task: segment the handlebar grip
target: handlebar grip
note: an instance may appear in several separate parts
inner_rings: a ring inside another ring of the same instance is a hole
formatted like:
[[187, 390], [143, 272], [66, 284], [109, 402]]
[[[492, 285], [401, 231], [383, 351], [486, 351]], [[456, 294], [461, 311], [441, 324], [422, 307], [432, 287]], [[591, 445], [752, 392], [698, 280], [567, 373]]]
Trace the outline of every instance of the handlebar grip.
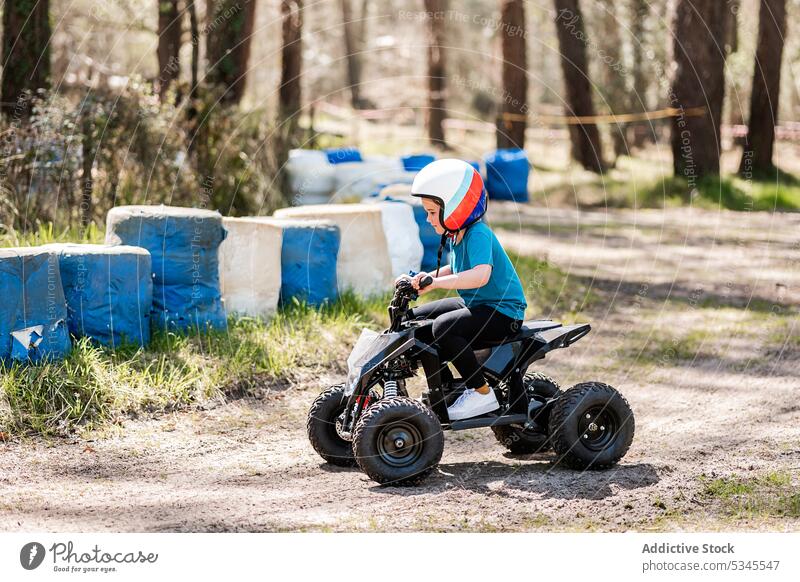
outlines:
[[419, 283], [419, 288], [422, 289], [432, 284], [433, 280], [433, 278], [429, 275], [427, 275], [421, 279]]

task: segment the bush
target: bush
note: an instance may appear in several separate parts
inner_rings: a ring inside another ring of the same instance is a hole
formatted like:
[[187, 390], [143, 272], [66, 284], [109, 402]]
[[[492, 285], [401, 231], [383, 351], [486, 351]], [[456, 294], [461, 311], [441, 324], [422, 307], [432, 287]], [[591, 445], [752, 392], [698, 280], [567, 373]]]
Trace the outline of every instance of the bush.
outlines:
[[176, 105], [172, 95], [161, 103], [149, 84], [133, 80], [121, 90], [97, 89], [81, 95], [41, 94], [34, 104], [30, 119], [7, 117], [0, 120], [0, 229], [28, 231], [48, 221], [60, 228], [93, 222], [101, 224], [109, 207], [125, 204], [164, 204], [218, 209], [223, 214], [244, 214], [269, 210], [284, 205], [275, 178], [278, 168], [274, 147], [278, 141], [263, 111], [244, 113], [236, 107], [222, 107], [209, 95]]

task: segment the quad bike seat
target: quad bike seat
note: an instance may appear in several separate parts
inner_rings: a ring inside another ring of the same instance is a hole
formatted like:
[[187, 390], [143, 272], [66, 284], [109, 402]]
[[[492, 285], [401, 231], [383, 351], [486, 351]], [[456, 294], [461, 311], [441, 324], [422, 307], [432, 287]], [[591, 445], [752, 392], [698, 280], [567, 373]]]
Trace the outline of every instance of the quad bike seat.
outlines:
[[529, 320], [524, 322], [520, 330], [515, 334], [507, 336], [501, 340], [480, 339], [473, 343], [473, 348], [475, 350], [498, 346], [504, 344], [529, 338], [537, 333], [562, 326], [561, 323], [550, 320]]

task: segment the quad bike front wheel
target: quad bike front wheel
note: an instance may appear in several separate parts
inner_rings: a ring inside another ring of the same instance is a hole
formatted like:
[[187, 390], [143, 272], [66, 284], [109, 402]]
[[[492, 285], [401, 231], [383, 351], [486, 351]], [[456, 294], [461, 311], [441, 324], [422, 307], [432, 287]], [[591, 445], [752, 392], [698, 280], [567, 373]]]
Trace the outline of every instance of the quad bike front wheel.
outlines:
[[441, 458], [444, 447], [444, 441], [441, 424], [429, 408], [417, 401], [407, 397], [393, 397], [380, 400], [361, 415], [353, 432], [353, 449], [358, 466], [373, 480], [381, 484], [402, 485], [415, 485], [436, 468]]
[[627, 452], [632, 442], [635, 430], [634, 415], [626, 399], [612, 386], [597, 382], [589, 382], [575, 385], [564, 393], [554, 404], [549, 418], [549, 431], [551, 440], [558, 457], [557, 462], [575, 469], [604, 469], [615, 465]]
[[[551, 448], [551, 443], [548, 435], [541, 432], [537, 432], [517, 425], [503, 425], [501, 426], [493, 426], [492, 430], [497, 440], [513, 454], [530, 454], [547, 451]], [[546, 399], [559, 397], [562, 393], [558, 382], [547, 375], [536, 372], [525, 375], [524, 380], [525, 387], [531, 397], [535, 395]]]
[[[355, 466], [356, 463], [350, 440], [346, 439], [342, 431], [340, 418], [344, 412], [348, 399], [345, 393], [345, 384], [338, 384], [330, 387], [318, 395], [310, 408], [307, 419], [307, 431], [310, 443], [314, 449], [325, 461], [338, 466]], [[367, 407], [379, 397], [371, 390]]]

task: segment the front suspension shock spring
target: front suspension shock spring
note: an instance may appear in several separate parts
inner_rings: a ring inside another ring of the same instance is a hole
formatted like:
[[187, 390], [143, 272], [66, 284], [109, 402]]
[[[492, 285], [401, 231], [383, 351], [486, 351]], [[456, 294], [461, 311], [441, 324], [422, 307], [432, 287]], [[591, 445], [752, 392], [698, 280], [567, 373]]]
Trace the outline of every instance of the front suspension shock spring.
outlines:
[[385, 380], [383, 388], [383, 398], [389, 398], [398, 396], [398, 382], [395, 380]]

